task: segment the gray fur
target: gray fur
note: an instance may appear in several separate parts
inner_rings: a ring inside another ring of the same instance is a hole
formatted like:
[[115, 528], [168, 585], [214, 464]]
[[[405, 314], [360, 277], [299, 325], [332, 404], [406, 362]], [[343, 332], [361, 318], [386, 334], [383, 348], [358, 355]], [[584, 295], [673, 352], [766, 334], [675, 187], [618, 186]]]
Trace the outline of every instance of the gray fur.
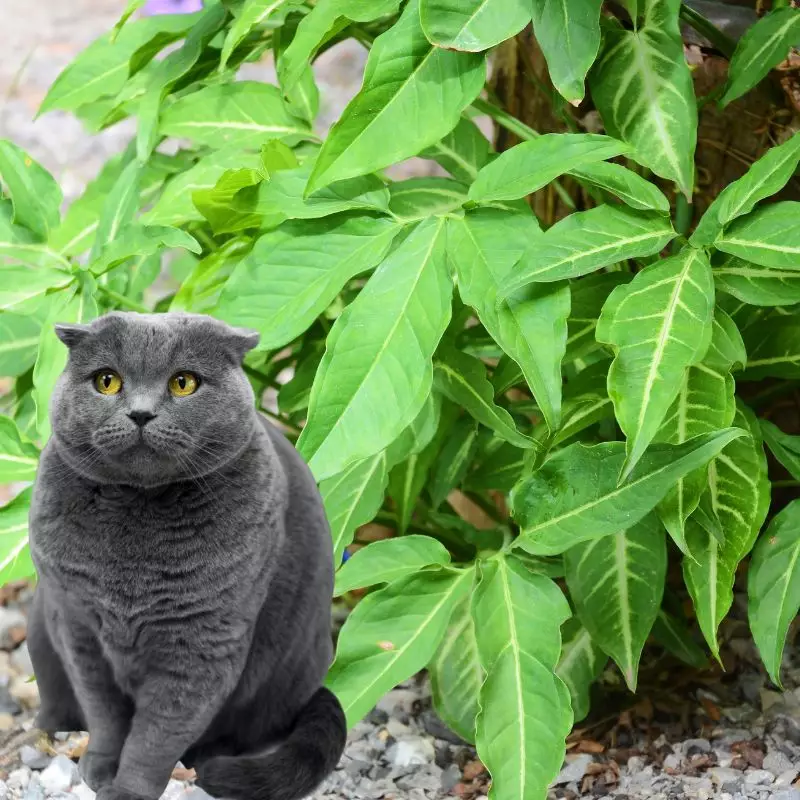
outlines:
[[[321, 684], [332, 657], [330, 614], [333, 574], [330, 534], [314, 479], [289, 442], [255, 412], [252, 390], [241, 368], [242, 355], [256, 343], [255, 336], [201, 315], [112, 313], [86, 326], [58, 326], [58, 334], [71, 350], [68, 365], [58, 382], [51, 405], [53, 434], [43, 453], [31, 511], [31, 547], [39, 578], [30, 621], [29, 645], [42, 700], [38, 724], [43, 730], [88, 729], [91, 739], [80, 769], [101, 800], [159, 797], [178, 759], [197, 768], [200, 782], [209, 792], [242, 799], [293, 800], [311, 791], [336, 764], [344, 744], [344, 719], [338, 702]], [[190, 397], [174, 398], [167, 392], [168, 379], [181, 369], [200, 375], [200, 388]], [[95, 373], [111, 367], [123, 377], [123, 389], [118, 395], [104, 396], [92, 386]], [[155, 416], [141, 428], [127, 415], [139, 411]]]

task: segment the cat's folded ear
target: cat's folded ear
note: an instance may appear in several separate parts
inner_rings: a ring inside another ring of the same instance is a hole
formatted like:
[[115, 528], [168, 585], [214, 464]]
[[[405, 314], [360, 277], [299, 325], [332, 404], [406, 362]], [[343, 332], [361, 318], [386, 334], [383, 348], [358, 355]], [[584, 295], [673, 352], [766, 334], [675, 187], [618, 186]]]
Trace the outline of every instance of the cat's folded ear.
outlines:
[[54, 329], [57, 336], [68, 348], [72, 348], [81, 342], [90, 335], [90, 326], [82, 324], [55, 324]]
[[228, 332], [227, 341], [229, 345], [240, 359], [244, 357], [246, 353], [253, 349], [258, 345], [260, 338], [259, 332], [251, 329], [228, 326]]

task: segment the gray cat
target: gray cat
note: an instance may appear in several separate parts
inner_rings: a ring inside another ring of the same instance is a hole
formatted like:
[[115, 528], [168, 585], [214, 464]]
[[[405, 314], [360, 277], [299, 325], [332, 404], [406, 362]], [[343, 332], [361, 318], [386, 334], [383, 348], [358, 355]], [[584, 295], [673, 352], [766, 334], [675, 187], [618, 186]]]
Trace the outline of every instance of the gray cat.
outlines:
[[330, 533], [314, 479], [290, 443], [255, 411], [252, 391], [241, 367], [242, 358], [257, 342], [257, 335], [201, 315], [112, 313], [86, 325], [59, 325], [55, 330], [69, 349], [68, 363], [50, 402], [53, 434], [42, 455], [31, 511], [31, 549], [39, 577], [29, 625], [29, 648], [42, 699], [37, 725], [44, 730], [89, 730], [90, 742], [79, 768], [100, 800], [153, 800], [162, 793], [178, 760], [197, 769], [198, 783], [212, 795], [248, 800], [295, 800], [310, 793], [337, 764], [345, 743], [345, 720], [339, 701], [321, 684], [332, 657], [330, 617], [333, 571]]

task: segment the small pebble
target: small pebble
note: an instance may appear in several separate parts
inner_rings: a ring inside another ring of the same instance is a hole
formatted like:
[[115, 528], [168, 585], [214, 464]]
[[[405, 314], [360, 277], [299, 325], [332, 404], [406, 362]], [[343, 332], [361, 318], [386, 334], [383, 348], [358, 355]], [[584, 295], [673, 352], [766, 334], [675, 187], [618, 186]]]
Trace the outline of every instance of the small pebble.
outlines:
[[171, 779], [161, 797], [161, 800], [177, 800], [182, 797], [185, 788], [182, 782]]
[[793, 788], [785, 789], [772, 793], [769, 800], [800, 800], [800, 790]]
[[24, 632], [27, 626], [27, 618], [21, 611], [4, 607], [0, 607], [0, 648], [6, 650], [10, 650], [16, 646], [24, 637]]
[[39, 705], [39, 693], [36, 681], [31, 682], [20, 676], [15, 676], [12, 681], [9, 687], [10, 694], [23, 708], [30, 709], [36, 709]]
[[395, 767], [402, 767], [423, 764], [433, 761], [435, 756], [434, 746], [429, 739], [420, 737], [408, 737], [395, 743], [387, 750], [386, 757]]
[[29, 769], [21, 768], [10, 771], [7, 781], [8, 787], [16, 790], [25, 789], [28, 785], [31, 775]]
[[80, 800], [95, 800], [95, 792], [84, 782], [82, 781], [72, 788], [71, 793]]
[[774, 776], [769, 772], [765, 770], [751, 770], [745, 773], [744, 778], [745, 783], [751, 785], [765, 785], [772, 784], [774, 780]]
[[13, 716], [9, 713], [5, 712], [0, 712], [0, 730], [11, 730], [15, 725], [15, 720]]
[[51, 793], [67, 791], [71, 785], [79, 780], [78, 767], [73, 761], [63, 754], [59, 754], [53, 759], [45, 770], [41, 774], [41, 783], [47, 793]]
[[183, 796], [183, 800], [215, 800], [199, 786], [192, 786]]
[[33, 667], [26, 642], [24, 642], [11, 653], [10, 661], [13, 668], [17, 673], [26, 678], [33, 674]]
[[24, 745], [20, 750], [20, 759], [24, 765], [32, 769], [42, 770], [48, 766], [53, 758], [43, 753], [35, 747], [28, 745]]
[[8, 795], [9, 791], [8, 787], [4, 781], [0, 780], [0, 800], [4, 800]]
[[585, 774], [588, 767], [594, 760], [590, 754], [580, 754], [573, 758], [567, 761], [554, 781], [554, 784], [559, 785], [581, 780]]

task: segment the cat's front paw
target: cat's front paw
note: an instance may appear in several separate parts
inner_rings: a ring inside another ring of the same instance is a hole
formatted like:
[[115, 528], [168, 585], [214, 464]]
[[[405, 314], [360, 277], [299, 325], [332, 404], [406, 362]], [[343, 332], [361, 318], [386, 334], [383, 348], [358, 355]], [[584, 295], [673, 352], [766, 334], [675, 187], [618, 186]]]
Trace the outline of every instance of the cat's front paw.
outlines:
[[114, 755], [103, 754], [88, 750], [79, 758], [79, 769], [81, 776], [88, 786], [96, 792], [112, 783], [116, 774], [118, 766], [118, 757]]

